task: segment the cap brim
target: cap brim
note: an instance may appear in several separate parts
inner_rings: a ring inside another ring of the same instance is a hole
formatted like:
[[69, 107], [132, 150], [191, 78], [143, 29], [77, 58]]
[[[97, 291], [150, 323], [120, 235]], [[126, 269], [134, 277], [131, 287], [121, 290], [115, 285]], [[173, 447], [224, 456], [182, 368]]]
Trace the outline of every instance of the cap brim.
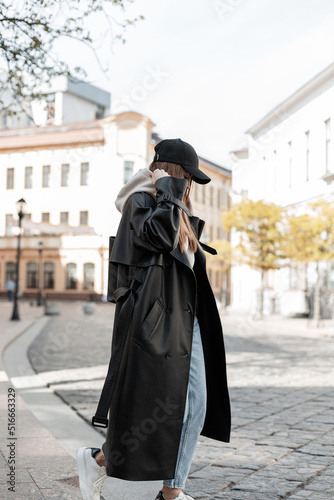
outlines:
[[206, 184], [210, 182], [211, 180], [211, 178], [209, 177], [203, 172], [198, 168], [190, 167], [186, 166], [188, 167], [183, 166], [183, 168], [189, 172], [193, 177], [193, 181], [198, 183], [201, 184]]
[[200, 176], [196, 175], [195, 177], [193, 174], [193, 178], [194, 182], [196, 182], [200, 184], [206, 184], [210, 182], [211, 182], [211, 177], [210, 179], [207, 175], [200, 171], [202, 175]]

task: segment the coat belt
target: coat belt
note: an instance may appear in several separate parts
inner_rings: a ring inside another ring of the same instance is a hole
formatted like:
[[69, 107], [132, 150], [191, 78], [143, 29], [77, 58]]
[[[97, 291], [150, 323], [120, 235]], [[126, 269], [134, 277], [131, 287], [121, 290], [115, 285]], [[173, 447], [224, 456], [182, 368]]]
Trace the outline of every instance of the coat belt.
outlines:
[[113, 301], [117, 302], [122, 299], [125, 300], [120, 311], [116, 329], [113, 334], [118, 336], [118, 341], [109, 363], [108, 371], [100, 397], [97, 409], [95, 414], [92, 418], [92, 425], [98, 427], [108, 428], [108, 420], [107, 416], [111, 403], [117, 404], [120, 384], [122, 379], [129, 346], [130, 338], [129, 332], [132, 315], [135, 303], [135, 294], [141, 284], [141, 282], [134, 278], [131, 283], [129, 288], [123, 287], [117, 289], [113, 294]]

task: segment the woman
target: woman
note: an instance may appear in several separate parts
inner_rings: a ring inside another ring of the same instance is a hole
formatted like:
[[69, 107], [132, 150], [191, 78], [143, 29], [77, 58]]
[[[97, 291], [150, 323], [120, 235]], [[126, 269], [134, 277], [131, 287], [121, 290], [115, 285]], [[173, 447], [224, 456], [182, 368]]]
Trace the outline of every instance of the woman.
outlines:
[[116, 201], [116, 205], [122, 217], [110, 254], [108, 299], [117, 303], [116, 307], [110, 366], [96, 415], [93, 419], [93, 425], [107, 425], [106, 415], [109, 409], [110, 423], [102, 450], [94, 448], [79, 448], [78, 453], [78, 466], [81, 492], [84, 500], [98, 500], [104, 480], [108, 476], [129, 480], [163, 480], [163, 486], [155, 500], [193, 499], [183, 493], [199, 434], [228, 443], [230, 432], [230, 409], [226, 378], [225, 355], [221, 324], [214, 296], [207, 277], [205, 266], [205, 255], [201, 247], [213, 251], [198, 241], [205, 223], [191, 214], [190, 189], [193, 181], [203, 184], [210, 182], [210, 178], [199, 170], [197, 152], [188, 144], [180, 139], [162, 140], [156, 146], [154, 160], [148, 169], [142, 169], [122, 188]]

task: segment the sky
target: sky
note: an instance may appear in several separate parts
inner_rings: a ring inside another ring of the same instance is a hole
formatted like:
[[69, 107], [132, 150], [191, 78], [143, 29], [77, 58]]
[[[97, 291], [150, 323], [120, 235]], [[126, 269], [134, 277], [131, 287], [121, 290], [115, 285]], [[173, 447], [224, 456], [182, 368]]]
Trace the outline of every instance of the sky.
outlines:
[[[193, 145], [199, 155], [226, 166], [231, 164], [229, 152], [244, 144], [246, 130], [279, 103], [334, 61], [334, 1], [329, 0], [135, 0], [126, 9], [125, 16], [131, 18], [141, 14], [146, 18], [127, 30], [125, 44], [112, 44], [111, 39], [116, 30], [107, 25], [104, 19], [98, 16], [90, 20], [92, 32], [98, 38], [96, 55], [86, 47], [72, 42], [60, 42], [56, 48], [73, 65], [81, 65], [87, 70], [87, 81], [112, 93], [112, 114], [130, 110], [147, 115], [156, 125], [154, 130], [163, 138], [180, 137]], [[116, 18], [120, 19], [121, 13], [113, 7]]]

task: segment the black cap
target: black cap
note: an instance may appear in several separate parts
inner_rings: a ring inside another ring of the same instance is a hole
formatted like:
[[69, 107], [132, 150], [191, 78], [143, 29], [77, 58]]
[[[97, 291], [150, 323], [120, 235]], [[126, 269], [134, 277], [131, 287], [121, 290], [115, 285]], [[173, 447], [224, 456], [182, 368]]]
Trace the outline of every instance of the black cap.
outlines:
[[197, 154], [194, 148], [189, 144], [179, 139], [168, 139], [160, 141], [155, 147], [155, 152], [154, 161], [174, 163], [181, 166], [192, 175], [195, 182], [202, 184], [210, 183], [211, 179], [199, 169], [199, 163]]

